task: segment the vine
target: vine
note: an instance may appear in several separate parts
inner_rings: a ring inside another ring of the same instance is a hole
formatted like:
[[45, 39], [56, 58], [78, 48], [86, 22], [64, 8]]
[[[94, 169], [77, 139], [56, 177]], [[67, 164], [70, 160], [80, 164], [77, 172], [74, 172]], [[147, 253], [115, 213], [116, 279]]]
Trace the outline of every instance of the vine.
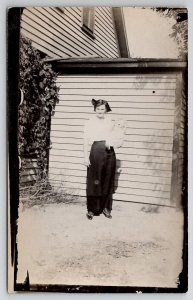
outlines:
[[51, 65], [45, 62], [42, 58], [40, 52], [33, 47], [31, 41], [21, 36], [20, 47], [20, 82], [19, 84], [22, 98], [23, 98], [19, 106], [18, 121], [18, 150], [20, 158], [29, 157], [34, 157], [37, 159], [38, 169], [38, 179], [43, 179], [47, 177], [48, 159], [48, 153], [50, 146], [50, 123], [51, 117], [54, 113], [55, 107], [59, 101], [58, 96], [59, 89], [56, 84], [56, 79], [57, 73], [53, 70]]

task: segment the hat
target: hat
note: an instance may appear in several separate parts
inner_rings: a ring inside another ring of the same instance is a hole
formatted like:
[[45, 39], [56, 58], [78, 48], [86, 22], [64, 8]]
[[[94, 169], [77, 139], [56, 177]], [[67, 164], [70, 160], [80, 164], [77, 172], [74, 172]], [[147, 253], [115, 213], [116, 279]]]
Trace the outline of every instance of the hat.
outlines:
[[97, 107], [101, 105], [105, 105], [106, 111], [107, 112], [112, 111], [107, 101], [102, 99], [96, 100], [93, 98], [92, 100], [92, 104], [94, 107], [95, 110], [96, 108]]

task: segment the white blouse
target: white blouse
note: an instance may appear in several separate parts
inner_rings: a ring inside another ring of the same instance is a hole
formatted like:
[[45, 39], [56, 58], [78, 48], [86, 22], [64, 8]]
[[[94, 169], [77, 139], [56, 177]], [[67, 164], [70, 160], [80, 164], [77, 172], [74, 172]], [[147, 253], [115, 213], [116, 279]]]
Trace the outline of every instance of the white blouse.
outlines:
[[95, 115], [90, 118], [90, 119], [86, 121], [84, 129], [84, 139], [88, 139], [89, 140], [89, 144], [91, 144], [95, 141], [106, 141], [110, 142], [112, 131], [114, 124], [110, 117], [106, 115], [105, 115], [104, 119], [100, 119]]

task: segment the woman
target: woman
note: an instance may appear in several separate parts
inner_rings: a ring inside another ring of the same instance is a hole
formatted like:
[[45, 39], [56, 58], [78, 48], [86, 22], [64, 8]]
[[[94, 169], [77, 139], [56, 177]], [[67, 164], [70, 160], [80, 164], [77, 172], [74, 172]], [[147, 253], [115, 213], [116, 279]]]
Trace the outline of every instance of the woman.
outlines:
[[84, 133], [84, 154], [85, 164], [87, 167], [87, 186], [86, 190], [87, 196], [87, 218], [92, 220], [94, 215], [99, 215], [102, 213], [108, 218], [112, 218], [111, 214], [112, 206], [112, 195], [114, 192], [114, 181], [116, 166], [116, 158], [113, 146], [111, 141], [111, 137], [113, 129], [113, 123], [107, 114], [111, 109], [107, 101], [103, 100], [98, 100], [92, 99], [92, 103], [94, 107], [95, 115], [88, 120], [85, 126]]

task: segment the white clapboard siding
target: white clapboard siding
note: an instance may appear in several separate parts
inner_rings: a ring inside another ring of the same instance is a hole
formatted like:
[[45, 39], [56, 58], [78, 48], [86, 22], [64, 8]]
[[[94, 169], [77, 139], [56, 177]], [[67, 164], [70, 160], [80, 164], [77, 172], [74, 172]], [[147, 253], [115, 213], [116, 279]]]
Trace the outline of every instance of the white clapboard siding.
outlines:
[[[170, 192], [162, 190], [163, 191], [157, 190], [156, 189], [155, 190], [156, 184], [154, 185], [155, 187], [152, 189], [148, 188], [148, 184], [146, 184], [145, 189], [140, 183], [140, 186], [136, 183], [135, 187], [129, 187], [129, 184], [125, 184], [127, 185], [122, 187], [120, 182], [117, 188], [116, 187], [116, 192], [121, 194], [121, 193], [125, 194], [125, 193], [129, 195], [130, 193], [131, 195], [133, 194], [141, 196], [152, 197], [156, 197], [154, 198], [160, 197], [166, 199], [170, 196]], [[69, 188], [74, 188], [80, 190], [84, 190], [85, 192], [86, 184], [87, 183], [82, 183], [77, 180], [73, 181], [70, 181], [69, 177], [68, 179], [67, 177], [65, 181], [65, 177], [61, 176], [61, 179], [58, 175], [57, 177], [54, 175], [50, 174], [50, 180], [52, 183], [56, 182], [60, 184], [61, 180], [64, 185], [65, 186]]]
[[[152, 83], [156, 84], [153, 86], [155, 87], [161, 83], [175, 83], [176, 81], [176, 76], [174, 75], [157, 75], [156, 78], [152, 75], [144, 74], [146, 75], [139, 75], [137, 76], [135, 75], [127, 77], [122, 77], [114, 75], [97, 75], [90, 77], [89, 75], [85, 76], [84, 75], [85, 82], [92, 83], [111, 83], [113, 82], [118, 83], [122, 83], [126, 82], [140, 85], [141, 84]], [[65, 83], [76, 83], [74, 82], [81, 83], [82, 81], [82, 76], [77, 74], [76, 78], [73, 76], [69, 76], [66, 79]], [[57, 82], [60, 83], [64, 84], [63, 78], [62, 74], [57, 77]]]
[[[175, 82], [169, 83], [165, 81], [166, 82], [161, 82], [154, 84], [154, 82], [150, 82], [140, 83], [136, 81], [137, 82], [119, 82], [119, 85], [120, 89], [126, 89], [147, 90], [151, 90], [151, 93], [156, 87], [156, 90], [163, 90], [164, 92], [167, 90], [175, 90]], [[88, 82], [84, 81], [86, 82], [80, 83], [82, 82], [75, 82], [61, 83], [63, 82], [58, 83], [58, 87], [59, 86], [61, 90], [66, 88], [71, 89], [87, 89], [87, 86]], [[89, 82], [89, 85], [91, 89], [101, 89], [106, 88], [106, 89], [110, 88], [111, 90], [116, 88], [117, 87], [113, 88], [111, 82]]]
[[[141, 103], [141, 104], [145, 103], [149, 104], [150, 103], [154, 108], [154, 103], [157, 103], [161, 105], [164, 104], [170, 104], [170, 102], [172, 106], [175, 101], [175, 94], [174, 96], [166, 97], [163, 95], [155, 95], [154, 93], [150, 95], [142, 95], [142, 97], [139, 95], [132, 95], [132, 97], [125, 97], [125, 95], [115, 95], [111, 93], [110, 95], [106, 95], [106, 100], [111, 102], [114, 106], [114, 102], [118, 102], [127, 104], [131, 104], [133, 103], [137, 105]], [[60, 92], [60, 101], [70, 101], [76, 100], [77, 102], [77, 94], [79, 98], [79, 100], [83, 103], [88, 102], [89, 103], [94, 96], [90, 95], [86, 95], [85, 93], [77, 93], [73, 92], [75, 93], [70, 95], [62, 94]]]
[[[54, 119], [53, 119], [52, 123], [53, 127], [55, 125], [65, 125], [69, 127], [73, 132], [73, 128], [79, 127], [81, 131], [82, 129], [83, 131], [84, 122], [85, 124], [86, 116], [84, 119], [78, 118], [74, 118], [72, 117], [69, 125], [69, 121], [65, 122], [62, 118], [62, 122], [60, 118]], [[138, 129], [147, 128], [152, 129], [152, 124], [151, 122], [143, 121], [145, 122], [141, 121], [140, 124], [136, 121], [127, 121], [126, 126], [127, 124], [127, 128], [134, 128]], [[161, 123], [162, 127], [162, 131], [164, 129], [173, 130], [173, 123], [171, 122], [169, 123], [163, 122]], [[156, 129], [160, 129], [160, 125], [159, 122], [154, 122], [153, 128]], [[113, 117], [112, 115], [112, 120], [115, 120], [116, 118], [115, 114]], [[69, 105], [68, 103], [67, 105]], [[58, 106], [59, 108], [59, 105]]]
[[21, 158], [21, 168], [19, 172], [19, 177], [20, 185], [32, 184], [36, 181], [37, 175], [38, 170], [39, 168], [37, 164], [37, 159], [23, 158]]
[[[170, 109], [172, 112], [173, 108], [173, 103], [156, 103], [155, 107], [151, 101], [150, 103], [144, 102], [130, 102], [128, 98], [127, 100], [129, 101], [122, 101], [115, 99], [115, 101], [111, 101], [111, 105], [112, 109], [115, 108], [120, 108], [139, 109], [144, 109], [142, 110], [151, 109], [161, 109], [165, 110], [169, 113]], [[85, 108], [90, 107], [89, 99], [84, 99], [80, 101], [77, 101], [76, 104], [72, 103], [73, 99], [62, 99], [60, 98], [59, 100], [58, 107], [61, 107], [61, 110], [63, 106], [69, 106], [67, 105], [74, 107], [83, 107]]]
[[[154, 134], [158, 136], [165, 136], [170, 137], [173, 135], [173, 131], [169, 129], [154, 129], [152, 134], [152, 129], [150, 128], [135, 128], [127, 127], [125, 132], [126, 136], [129, 135], [137, 135], [135, 134], [142, 135], [149, 135], [149, 136], [153, 134], [154, 136]], [[84, 128], [76, 126], [72, 126], [74, 127], [66, 125], [66, 132], [82, 132], [83, 134], [83, 129]], [[61, 129], [61, 125], [64, 125], [62, 124], [54, 124], [52, 128], [54, 131], [58, 131]]]
[[[148, 171], [149, 169], [149, 174], [153, 174], [158, 176], [160, 175], [164, 176], [165, 171], [167, 176], [171, 175], [171, 168], [170, 164], [163, 164], [156, 162], [129, 161], [119, 161], [120, 166], [122, 169], [126, 169], [127, 172], [132, 169], [133, 170], [132, 172], [142, 169]], [[57, 162], [58, 163], [61, 163], [61, 168], [63, 163], [65, 164], [69, 162], [70, 162], [72, 168], [76, 167], [81, 169], [85, 166], [80, 167], [83, 163], [82, 159], [80, 158], [72, 157], [60, 156], [56, 156], [52, 155], [50, 162], [50, 166], [51, 168], [55, 166]]]
[[[48, 47], [56, 52], [57, 51], [58, 56], [60, 56], [65, 55], [69, 57], [73, 55], [76, 56], [80, 55], [77, 50], [73, 48], [73, 43], [65, 42], [68, 43], [68, 48], [65, 47], [65, 43], [63, 42], [64, 38], [61, 38], [60, 35], [57, 35], [53, 32], [50, 33], [49, 37], [47, 37], [47, 29], [39, 25], [34, 21], [32, 20], [27, 16], [23, 15], [23, 28], [22, 33], [24, 33], [24, 35], [28, 35], [27, 31], [28, 32], [32, 34], [29, 36], [32, 40], [34, 36], [35, 36], [39, 38], [38, 42], [42, 42], [43, 40], [46, 44], [47, 42]], [[88, 54], [84, 51], [83, 50], [80, 54], [84, 55]], [[53, 44], [55, 44], [58, 46], [53, 46]]]
[[[169, 194], [166, 195], [162, 197], [158, 197], [155, 193], [152, 195], [147, 195], [144, 191], [144, 190], [139, 191], [136, 193], [137, 190], [131, 189], [127, 189], [123, 190], [123, 189], [120, 191], [116, 191], [118, 192], [113, 195], [113, 198], [117, 201], [135, 202], [140, 203], [155, 204], [155, 203], [159, 205], [169, 205], [168, 200]], [[56, 191], [65, 191], [65, 193], [69, 193], [71, 194], [85, 197], [86, 195], [85, 187], [81, 187], [79, 184], [71, 183], [66, 184], [64, 181], [62, 185], [61, 186], [61, 181], [52, 181]]]
[[[125, 165], [128, 163], [135, 163], [139, 162], [147, 164], [152, 167], [157, 164], [168, 165], [170, 166], [171, 165], [170, 161], [171, 159], [170, 158], [162, 157], [148, 156], [148, 157], [140, 155], [131, 155], [117, 154], [117, 160], [123, 161]], [[58, 159], [56, 160], [61, 160], [65, 156], [66, 158], [74, 163], [77, 161], [77, 163], [81, 163], [83, 160], [83, 156], [81, 156], [81, 154], [78, 156], [76, 156], [76, 153], [70, 153], [70, 151], [66, 151], [61, 154], [60, 152], [56, 151], [52, 151], [53, 154], [52, 155]]]
[[[49, 21], [49, 20], [40, 14], [37, 10], [33, 9], [33, 13], [30, 11], [26, 9], [23, 14], [22, 18], [23, 22], [30, 25], [38, 30], [40, 30], [46, 35], [48, 28], [47, 30], [47, 26], [49, 26], [50, 35], [51, 33], [54, 40], [56, 42], [64, 48], [64, 43], [67, 43], [68, 45], [68, 49], [73, 53], [76, 55], [78, 55], [78, 53], [74, 46], [75, 46], [76, 40], [74, 39], [70, 40], [64, 35], [62, 31], [58, 31], [54, 28], [50, 26]], [[88, 50], [87, 50], [83, 48], [78, 52], [83, 55], [88, 55]], [[42, 22], [42, 17], [45, 20], [43, 21]], [[65, 53], [65, 48], [64, 51]]]
[[[143, 115], [154, 116], [158, 116], [158, 120], [162, 120], [162, 117], [169, 116], [168, 121], [170, 121], [170, 123], [173, 119], [173, 114], [172, 110], [160, 109], [153, 109], [149, 108], [147, 109], [141, 108], [129, 108], [128, 111], [128, 115], [139, 115], [139, 116]], [[74, 107], [72, 107], [67, 105], [64, 107], [65, 106], [60, 106], [60, 108], [56, 108], [56, 111], [62, 113], [70, 112], [71, 113], [75, 113], [74, 111]], [[88, 107], [77, 106], [78, 114], [82, 113], [86, 114], [86, 113], [90, 114], [90, 109], [89, 105]], [[125, 107], [121, 107], [120, 109], [119, 107], [115, 109], [118, 115], [127, 115], [127, 113], [125, 111]], [[112, 106], [113, 113], [115, 111], [114, 107]]]
[[[125, 109], [123, 113], [119, 112], [120, 113], [111, 112], [108, 114], [112, 116], [112, 118], [119, 118], [121, 117], [126, 120], [131, 121], [131, 120], [134, 121], [146, 122], [147, 121], [151, 122], [172, 123], [173, 121], [173, 116], [168, 116], [166, 119], [166, 116], [162, 115], [156, 115], [140, 114], [136, 114], [134, 115], [130, 114], [130, 110], [128, 110], [128, 114]], [[74, 118], [82, 119], [80, 118], [87, 119], [91, 116], [92, 113], [82, 113], [78, 111], [76, 111], [74, 110], [76, 109], [67, 107], [66, 110], [68, 112], [62, 111], [60, 111], [60, 110], [56, 108], [56, 112], [58, 117], [58, 119], [67, 119], [72, 118], [72, 114]]]
[[[129, 188], [143, 190], [148, 190], [148, 194], [149, 194], [149, 190], [155, 191], [150, 193], [150, 194], [160, 192], [160, 191], [166, 193], [167, 195], [169, 191], [170, 193], [170, 186], [162, 183], [163, 184], [152, 183], [144, 182], [146, 183], [140, 182], [140, 188], [138, 182], [130, 181], [126, 181], [119, 179], [120, 180], [115, 180], [115, 188], [125, 189]], [[85, 189], [86, 182], [86, 178], [84, 177], [68, 176], [64, 174], [60, 173], [61, 174], [50, 174], [50, 179], [60, 181], [60, 177], [63, 182], [71, 183], [76, 184], [76, 183], [80, 184], [81, 188]]]
[[[128, 148], [143, 149], [147, 149], [161, 151], [159, 150], [171, 151], [173, 146], [172, 144], [166, 144], [161, 143], [157, 144], [155, 141], [155, 143], [141, 142], [134, 142], [124, 141], [122, 146], [121, 149]], [[65, 148], [68, 149], [72, 149], [72, 145], [73, 145], [73, 149], [82, 149], [82, 144], [81, 140], [79, 140], [71, 138], [66, 138], [66, 139], [62, 141], [58, 141], [57, 137], [53, 137], [51, 143], [54, 142], [52, 143], [56, 144], [56, 147], [61, 147], [61, 145], [65, 145]], [[181, 148], [183, 148], [183, 143], [181, 143]]]
[[110, 16], [106, 17], [106, 12], [100, 9], [99, 7], [95, 9], [95, 39], [93, 39], [81, 30], [82, 22], [82, 10], [75, 7], [65, 7], [64, 12], [59, 11], [56, 7], [28, 7], [23, 9], [21, 20], [21, 33], [26, 37], [30, 38], [34, 46], [41, 51], [50, 56], [68, 57], [75, 56], [89, 56], [96, 55], [100, 57], [118, 57], [119, 55], [113, 22], [113, 17], [110, 9], [109, 11]]
[[188, 146], [185, 142], [185, 140], [187, 144], [187, 138], [185, 139], [186, 134], [187, 136], [187, 130], [185, 122], [188, 120], [186, 120], [187, 108], [187, 101], [185, 91], [184, 81], [183, 80], [182, 87], [182, 101], [180, 113], [180, 126], [179, 145], [179, 155], [178, 160], [179, 158], [178, 173], [178, 185], [180, 193], [181, 193], [182, 189], [182, 185], [186, 182], [184, 181], [187, 180], [187, 175], [186, 166], [185, 168], [186, 161], [184, 160], [185, 152], [187, 152], [187, 148]]
[[[119, 172], [117, 169], [116, 175], [116, 179], [127, 182], [135, 182], [148, 183], [164, 184], [170, 186], [170, 177], [151, 176], [151, 175], [145, 177], [145, 179], [143, 175], [134, 174], [130, 174], [125, 171], [125, 169], [123, 169]], [[75, 178], [85, 178], [86, 174], [86, 168], [82, 169], [83, 170], [78, 170], [78, 174], [76, 169], [70, 169], [70, 166], [66, 164], [65, 167], [65, 168], [61, 166], [57, 165], [55, 167], [52, 171], [52, 174], [57, 176], [62, 174], [62, 175], [67, 177], [69, 176]]]
[[[155, 161], [161, 163], [170, 163], [172, 155], [164, 152], [160, 150], [160, 154], [156, 151], [145, 150], [141, 151], [134, 149], [129, 148], [127, 149], [116, 150], [117, 156], [120, 160], [127, 160], [136, 161], [138, 158], [138, 161]], [[75, 157], [83, 158], [83, 153], [82, 149], [78, 150], [61, 149], [55, 148], [54, 148], [52, 152], [54, 156], [58, 156]]]
[[[81, 152], [83, 150], [83, 146], [79, 144], [75, 145], [73, 145], [73, 150], [71, 144], [65, 144], [59, 143], [61, 144], [56, 144], [54, 148], [60, 154], [65, 155], [65, 152], [62, 151], [68, 151], [73, 152], [76, 154], [77, 152]], [[172, 156], [171, 151], [166, 150], [156, 149], [146, 148], [148, 149], [143, 148], [143, 156], [155, 156], [153, 155], [160, 157], [167, 157], [171, 158]], [[116, 151], [117, 154], [133, 155], [133, 154], [138, 155], [142, 155], [142, 150], [141, 148], [127, 147], [123, 147], [116, 149]], [[181, 149], [180, 153], [183, 152], [183, 149]]]
[[[160, 129], [152, 130], [151, 134], [149, 128], [145, 129], [132, 129], [131, 127], [130, 132], [130, 133], [126, 133], [125, 136], [125, 141], [129, 141], [137, 137], [136, 136], [136, 135], [140, 136], [142, 139], [154, 142], [159, 141], [161, 142], [165, 137], [168, 139], [164, 140], [168, 142], [172, 142], [172, 138], [171, 131], [169, 130], [158, 130]], [[66, 132], [62, 132], [61, 137], [66, 137], [79, 138], [80, 136], [79, 132], [80, 133], [84, 132], [83, 131], [79, 129], [74, 128], [71, 130], [66, 130]], [[59, 135], [59, 132], [61, 132], [61, 125], [54, 125], [52, 130], [57, 133], [56, 134], [55, 137]], [[127, 132], [129, 131], [129, 128], [127, 128]], [[155, 137], [156, 135], [156, 139]]]
[[[67, 89], [69, 95], [78, 95], [82, 93], [83, 95], [87, 95], [91, 97], [106, 96], [112, 96], [110, 95], [118, 96], [120, 95], [130, 97], [135, 95], [139, 97], [144, 95], [148, 96], [153, 97], [156, 95], [167, 97], [168, 96], [175, 96], [175, 90], [165, 89], [167, 90], [161, 89], [156, 89], [155, 93], [154, 90], [150, 89], [137, 89], [133, 87], [134, 88], [123, 89], [117, 90], [113, 84], [111, 89], [105, 89], [104, 85], [102, 88], [90, 89], [90, 90], [86, 87], [82, 89], [83, 88], [72, 88], [74, 89], [68, 88], [68, 87], [67, 83], [64, 87], [60, 89], [61, 93], [61, 94], [66, 95]], [[130, 93], [129, 95], [127, 94]]]
[[112, 110], [109, 114], [113, 120], [122, 119], [126, 121], [126, 132], [122, 148], [116, 149], [117, 165], [117, 169], [115, 181], [116, 192], [113, 199], [117, 200], [170, 205], [171, 179], [175, 101], [176, 85], [176, 79], [175, 74], [161, 75], [162, 74], [144, 75], [114, 75], [58, 76], [57, 83], [60, 88], [59, 97], [59, 103], [56, 107], [51, 124], [51, 145], [49, 161], [49, 176], [51, 184], [56, 188], [63, 188], [74, 194], [81, 196], [85, 196], [86, 181], [86, 168], [83, 163], [83, 133], [85, 121], [94, 113], [91, 103], [92, 98], [101, 98], [110, 102]]
[[[149, 136], [148, 134], [146, 135], [129, 135], [125, 136], [125, 141], [128, 142], [138, 142], [140, 141], [146, 143], [151, 143], [172, 144], [172, 137], [163, 136], [165, 137], [153, 135]], [[61, 129], [60, 131], [55, 130], [51, 130], [53, 131], [53, 135], [51, 137], [52, 142], [54, 138], [57, 138], [58, 141], [61, 141], [62, 138], [64, 142], [70, 138], [73, 138], [79, 140], [79, 142], [80, 142], [82, 138], [78, 132], [73, 132], [75, 131], [69, 132], [65, 132]], [[70, 117], [69, 120], [71, 120]]]

